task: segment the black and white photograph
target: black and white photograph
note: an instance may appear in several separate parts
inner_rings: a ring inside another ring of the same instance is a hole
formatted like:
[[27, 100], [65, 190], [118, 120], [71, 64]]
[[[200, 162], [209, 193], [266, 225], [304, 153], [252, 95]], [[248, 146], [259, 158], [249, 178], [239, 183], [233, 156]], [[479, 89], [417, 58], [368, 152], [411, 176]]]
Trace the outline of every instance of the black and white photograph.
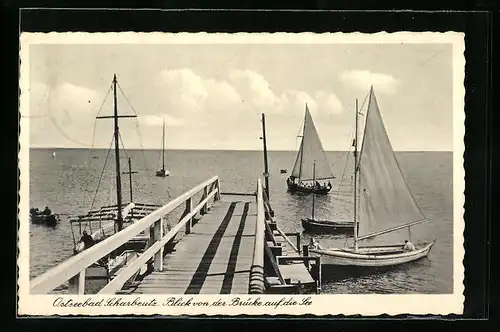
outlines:
[[26, 314], [47, 315], [86, 314], [92, 315], [125, 314], [338, 314], [461, 313], [463, 308], [464, 100], [464, 33], [274, 33], [123, 33], [22, 33], [20, 41], [20, 173], [19, 234], [19, 311]]

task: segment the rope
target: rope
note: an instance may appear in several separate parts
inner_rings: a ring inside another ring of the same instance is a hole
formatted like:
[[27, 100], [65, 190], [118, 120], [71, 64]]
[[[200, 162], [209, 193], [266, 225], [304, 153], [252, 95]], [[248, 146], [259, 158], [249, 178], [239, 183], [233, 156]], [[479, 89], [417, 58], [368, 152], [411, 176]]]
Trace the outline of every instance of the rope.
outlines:
[[[92, 137], [92, 141], [91, 146], [89, 150], [88, 170], [89, 174], [91, 169], [92, 159], [93, 155], [92, 154], [94, 148], [95, 140], [95, 136], [97, 124], [97, 119], [95, 119], [94, 122]], [[98, 110], [96, 117], [100, 114], [108, 97], [110, 92], [112, 89], [112, 84], [111, 84], [105, 96], [101, 105]], [[86, 194], [86, 196], [84, 200], [85, 201], [87, 200], [88, 194]]]
[[[147, 164], [147, 160], [144, 151], [143, 141], [142, 138], [139, 128], [139, 122], [137, 117], [136, 121], [136, 128], [138, 133], [140, 144], [141, 151], [144, 162], [144, 166], [147, 172], [149, 172], [149, 170]], [[117, 85], [125, 100], [135, 115], [138, 117], [139, 116], [135, 109], [127, 97], [118, 82]]]
[[112, 144], [113, 144], [113, 138], [112, 138], [108, 152], [105, 159], [104, 165], [99, 178], [97, 187], [92, 201], [91, 207], [90, 209], [92, 210], [94, 206], [97, 195], [98, 190], [100, 186], [102, 179], [110, 153]]

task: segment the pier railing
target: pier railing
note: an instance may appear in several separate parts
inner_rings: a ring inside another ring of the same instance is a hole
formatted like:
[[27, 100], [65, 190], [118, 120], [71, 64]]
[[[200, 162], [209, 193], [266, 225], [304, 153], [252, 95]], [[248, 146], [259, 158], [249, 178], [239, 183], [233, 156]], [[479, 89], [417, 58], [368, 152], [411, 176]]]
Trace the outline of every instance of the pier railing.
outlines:
[[265, 223], [265, 214], [263, 188], [260, 177], [258, 180], [256, 200], [257, 200], [257, 212], [256, 227], [254, 243], [254, 249], [253, 260], [250, 272], [249, 293], [252, 294], [261, 294], [265, 292], [264, 258], [264, 253]]
[[[85, 272], [87, 268], [112, 252], [140, 233], [152, 227], [154, 231], [150, 232], [150, 246], [132, 263], [126, 267], [109, 283], [98, 293], [107, 294], [118, 292], [127, 281], [151, 259], [155, 270], [159, 271], [163, 270], [163, 253], [165, 245], [176, 236], [181, 229], [185, 227], [185, 233], [189, 234], [193, 225], [193, 219], [199, 211], [202, 215], [207, 212], [208, 204], [211, 199], [215, 201], [220, 200], [220, 185], [218, 175], [200, 184], [169, 202], [163, 206], [112, 236], [100, 242], [80, 253], [72, 257], [41, 275], [31, 281], [30, 290], [31, 294], [42, 294], [47, 293], [71, 279], [75, 280], [77, 286], [74, 290], [79, 294], [84, 294]], [[168, 214], [183, 204], [185, 204], [185, 209], [180, 220], [171, 230], [164, 234], [163, 227], [164, 220]], [[197, 205], [193, 206], [192, 198], [203, 190], [202, 199]]]

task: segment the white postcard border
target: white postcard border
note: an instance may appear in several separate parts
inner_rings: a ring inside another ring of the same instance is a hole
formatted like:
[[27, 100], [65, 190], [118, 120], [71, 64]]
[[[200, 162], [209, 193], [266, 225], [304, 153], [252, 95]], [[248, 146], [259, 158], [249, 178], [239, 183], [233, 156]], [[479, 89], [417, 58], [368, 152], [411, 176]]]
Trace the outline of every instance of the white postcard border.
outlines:
[[[464, 205], [465, 173], [463, 163], [465, 124], [464, 102], [465, 94], [464, 81], [465, 75], [464, 34], [455, 32], [437, 33], [433, 32], [361, 33], [201, 33], [139, 33], [133, 32], [103, 33], [70, 32], [64, 33], [22, 33], [20, 40], [20, 113], [20, 148], [19, 152], [20, 186], [18, 247], [18, 315], [151, 315], [155, 314], [170, 315], [275, 315], [279, 314], [292, 315], [312, 314], [317, 315], [342, 315], [419, 314], [461, 314], [463, 310], [464, 273], [463, 258]], [[402, 295], [216, 295], [157, 295], [153, 296], [119, 295], [110, 296], [88, 295], [31, 295], [29, 291], [29, 106], [29, 48], [31, 44], [119, 44], [123, 43], [134, 44], [191, 44], [216, 43], [247, 44], [251, 43], [270, 44], [381, 43], [453, 43], [453, 49], [453, 237], [453, 294], [441, 295], [408, 294]], [[170, 298], [187, 300], [192, 298], [190, 305], [168, 305]], [[243, 302], [254, 302], [238, 305], [229, 305], [237, 297]], [[208, 306], [196, 306], [195, 302], [208, 302]], [[72, 302], [82, 306], [60, 306]], [[226, 306], [218, 305], [218, 300], [226, 302]], [[90, 306], [90, 301], [96, 305]]]

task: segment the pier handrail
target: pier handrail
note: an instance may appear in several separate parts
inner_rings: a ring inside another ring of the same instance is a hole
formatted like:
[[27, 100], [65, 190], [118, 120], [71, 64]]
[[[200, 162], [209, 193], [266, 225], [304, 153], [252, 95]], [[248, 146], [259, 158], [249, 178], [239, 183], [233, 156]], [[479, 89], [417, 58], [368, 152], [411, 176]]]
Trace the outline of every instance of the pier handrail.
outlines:
[[262, 183], [259, 177], [257, 188], [257, 209], [256, 228], [254, 242], [254, 249], [253, 260], [250, 273], [249, 294], [260, 294], [264, 293], [265, 289], [264, 262], [264, 255], [265, 221], [265, 212]]
[[[84, 276], [86, 268], [98, 261], [128, 241], [154, 224], [160, 226], [163, 217], [178, 207], [183, 203], [187, 203], [191, 204], [191, 198], [202, 190], [204, 190], [204, 200], [194, 209], [190, 209], [190, 213], [186, 214], [180, 221], [187, 225], [187, 221], [191, 219], [196, 213], [198, 207], [203, 208], [212, 196], [216, 200], [220, 199], [220, 188], [218, 176], [214, 176], [177, 197], [158, 209], [117, 233], [74, 256], [37, 277], [31, 280], [30, 291], [33, 294], [42, 294], [47, 293], [77, 275]], [[149, 254], [153, 252], [157, 254], [160, 249], [162, 241], [168, 237], [172, 238], [174, 229], [177, 233], [182, 226], [179, 222], [173, 229], [164, 236], [157, 237], [157, 241], [136, 261], [143, 261], [142, 257], [145, 253]], [[207, 192], [210, 185], [211, 187], [211, 193]], [[79, 293], [83, 293], [82, 288]]]

